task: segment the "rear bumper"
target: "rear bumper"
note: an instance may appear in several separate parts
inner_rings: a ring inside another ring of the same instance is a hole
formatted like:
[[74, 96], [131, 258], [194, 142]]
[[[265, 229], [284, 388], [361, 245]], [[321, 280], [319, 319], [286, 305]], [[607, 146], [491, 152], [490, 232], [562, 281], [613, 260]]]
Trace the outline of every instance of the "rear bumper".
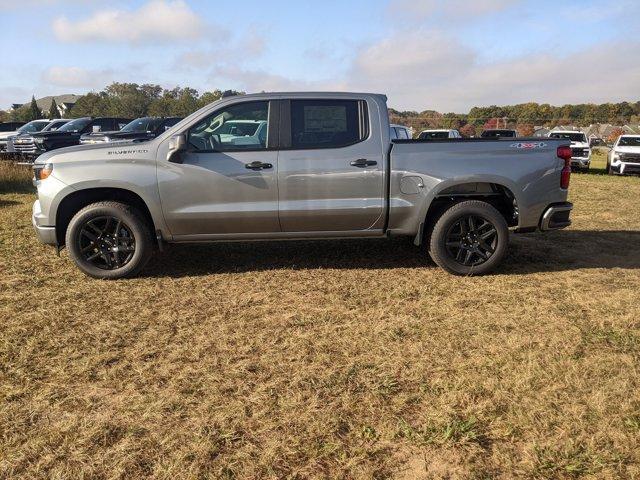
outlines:
[[50, 245], [57, 245], [56, 229], [52, 226], [44, 226], [39, 224], [43, 218], [40, 207], [40, 203], [38, 200], [33, 203], [32, 218], [32, 223], [37, 236], [39, 241], [42, 243]]
[[540, 223], [540, 230], [545, 231], [556, 230], [565, 228], [571, 225], [570, 215], [573, 208], [573, 204], [569, 202], [563, 202], [561, 203], [553, 204], [548, 207], [543, 214]]

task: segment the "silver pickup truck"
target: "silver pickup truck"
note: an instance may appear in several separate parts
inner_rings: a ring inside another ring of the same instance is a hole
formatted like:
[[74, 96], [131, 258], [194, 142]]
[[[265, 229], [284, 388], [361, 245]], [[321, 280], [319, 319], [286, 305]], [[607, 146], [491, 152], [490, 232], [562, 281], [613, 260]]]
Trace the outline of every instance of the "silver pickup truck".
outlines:
[[33, 224], [41, 242], [67, 248], [70, 256], [81, 270], [92, 277], [111, 279], [132, 276], [140, 272], [156, 248], [162, 248], [165, 242], [186, 242], [359, 238], [407, 236], [428, 251], [435, 262], [450, 273], [461, 275], [483, 274], [493, 269], [505, 255], [510, 233], [567, 228], [572, 205], [567, 202], [571, 155], [570, 143], [563, 139], [493, 139], [391, 140], [385, 95], [337, 93], [276, 93], [226, 97], [200, 110], [152, 140], [141, 143], [77, 146], [41, 154], [33, 167], [39, 196], [33, 207]]

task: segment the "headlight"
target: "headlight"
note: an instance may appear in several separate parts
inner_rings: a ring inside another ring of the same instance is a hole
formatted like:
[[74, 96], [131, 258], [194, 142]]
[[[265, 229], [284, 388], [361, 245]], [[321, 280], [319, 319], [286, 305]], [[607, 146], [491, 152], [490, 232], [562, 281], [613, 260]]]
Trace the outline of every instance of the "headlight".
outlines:
[[44, 142], [44, 138], [38, 137], [34, 137], [36, 138], [33, 138], [34, 143], [36, 143], [38, 145], [42, 145]]
[[53, 170], [53, 163], [47, 163], [45, 164], [38, 164], [33, 167], [34, 171], [34, 175], [36, 180], [44, 180], [50, 176]]

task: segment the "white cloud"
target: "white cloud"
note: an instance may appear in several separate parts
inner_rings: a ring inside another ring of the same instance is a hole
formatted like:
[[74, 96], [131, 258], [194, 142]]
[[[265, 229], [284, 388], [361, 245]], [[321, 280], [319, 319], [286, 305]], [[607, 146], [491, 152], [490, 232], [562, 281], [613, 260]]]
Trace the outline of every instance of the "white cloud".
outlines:
[[63, 42], [91, 41], [122, 42], [137, 44], [176, 41], [199, 38], [204, 30], [204, 23], [189, 7], [183, 0], [152, 0], [134, 10], [102, 10], [83, 20], [73, 21], [63, 16], [55, 19], [52, 26], [55, 37]]
[[463, 18], [467, 19], [504, 10], [519, 3], [521, 0], [437, 0], [392, 0], [389, 5], [390, 12], [398, 16], [411, 18], [414, 20], [423, 20], [427, 18], [432, 18], [456, 20]]
[[53, 66], [44, 71], [41, 78], [43, 82], [52, 86], [74, 88], [100, 88], [108, 84], [113, 78], [114, 73], [111, 69], [99, 70], [92, 70], [73, 66], [69, 67], [57, 66]]
[[[464, 112], [474, 105], [509, 104], [533, 101], [558, 104], [615, 101], [636, 99], [640, 82], [640, 42], [625, 42], [594, 46], [581, 52], [563, 56], [556, 56], [544, 53], [523, 54], [517, 58], [490, 63], [481, 63], [476, 52], [445, 34], [418, 33], [400, 33], [379, 42], [364, 50], [357, 58], [348, 76], [348, 83], [351, 88], [388, 92], [391, 104], [397, 108], [408, 109], [434, 108], [438, 110]], [[395, 45], [426, 45], [420, 49], [406, 49], [400, 56]], [[424, 40], [418, 43], [417, 36]]]

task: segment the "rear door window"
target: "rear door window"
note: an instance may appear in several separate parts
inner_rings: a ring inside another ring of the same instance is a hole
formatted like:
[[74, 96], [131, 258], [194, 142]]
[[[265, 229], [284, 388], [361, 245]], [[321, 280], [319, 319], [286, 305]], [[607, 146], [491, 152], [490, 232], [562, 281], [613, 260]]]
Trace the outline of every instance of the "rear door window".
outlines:
[[309, 149], [340, 148], [355, 144], [365, 139], [367, 135], [368, 125], [364, 111], [363, 103], [356, 100], [291, 100], [291, 149]]

